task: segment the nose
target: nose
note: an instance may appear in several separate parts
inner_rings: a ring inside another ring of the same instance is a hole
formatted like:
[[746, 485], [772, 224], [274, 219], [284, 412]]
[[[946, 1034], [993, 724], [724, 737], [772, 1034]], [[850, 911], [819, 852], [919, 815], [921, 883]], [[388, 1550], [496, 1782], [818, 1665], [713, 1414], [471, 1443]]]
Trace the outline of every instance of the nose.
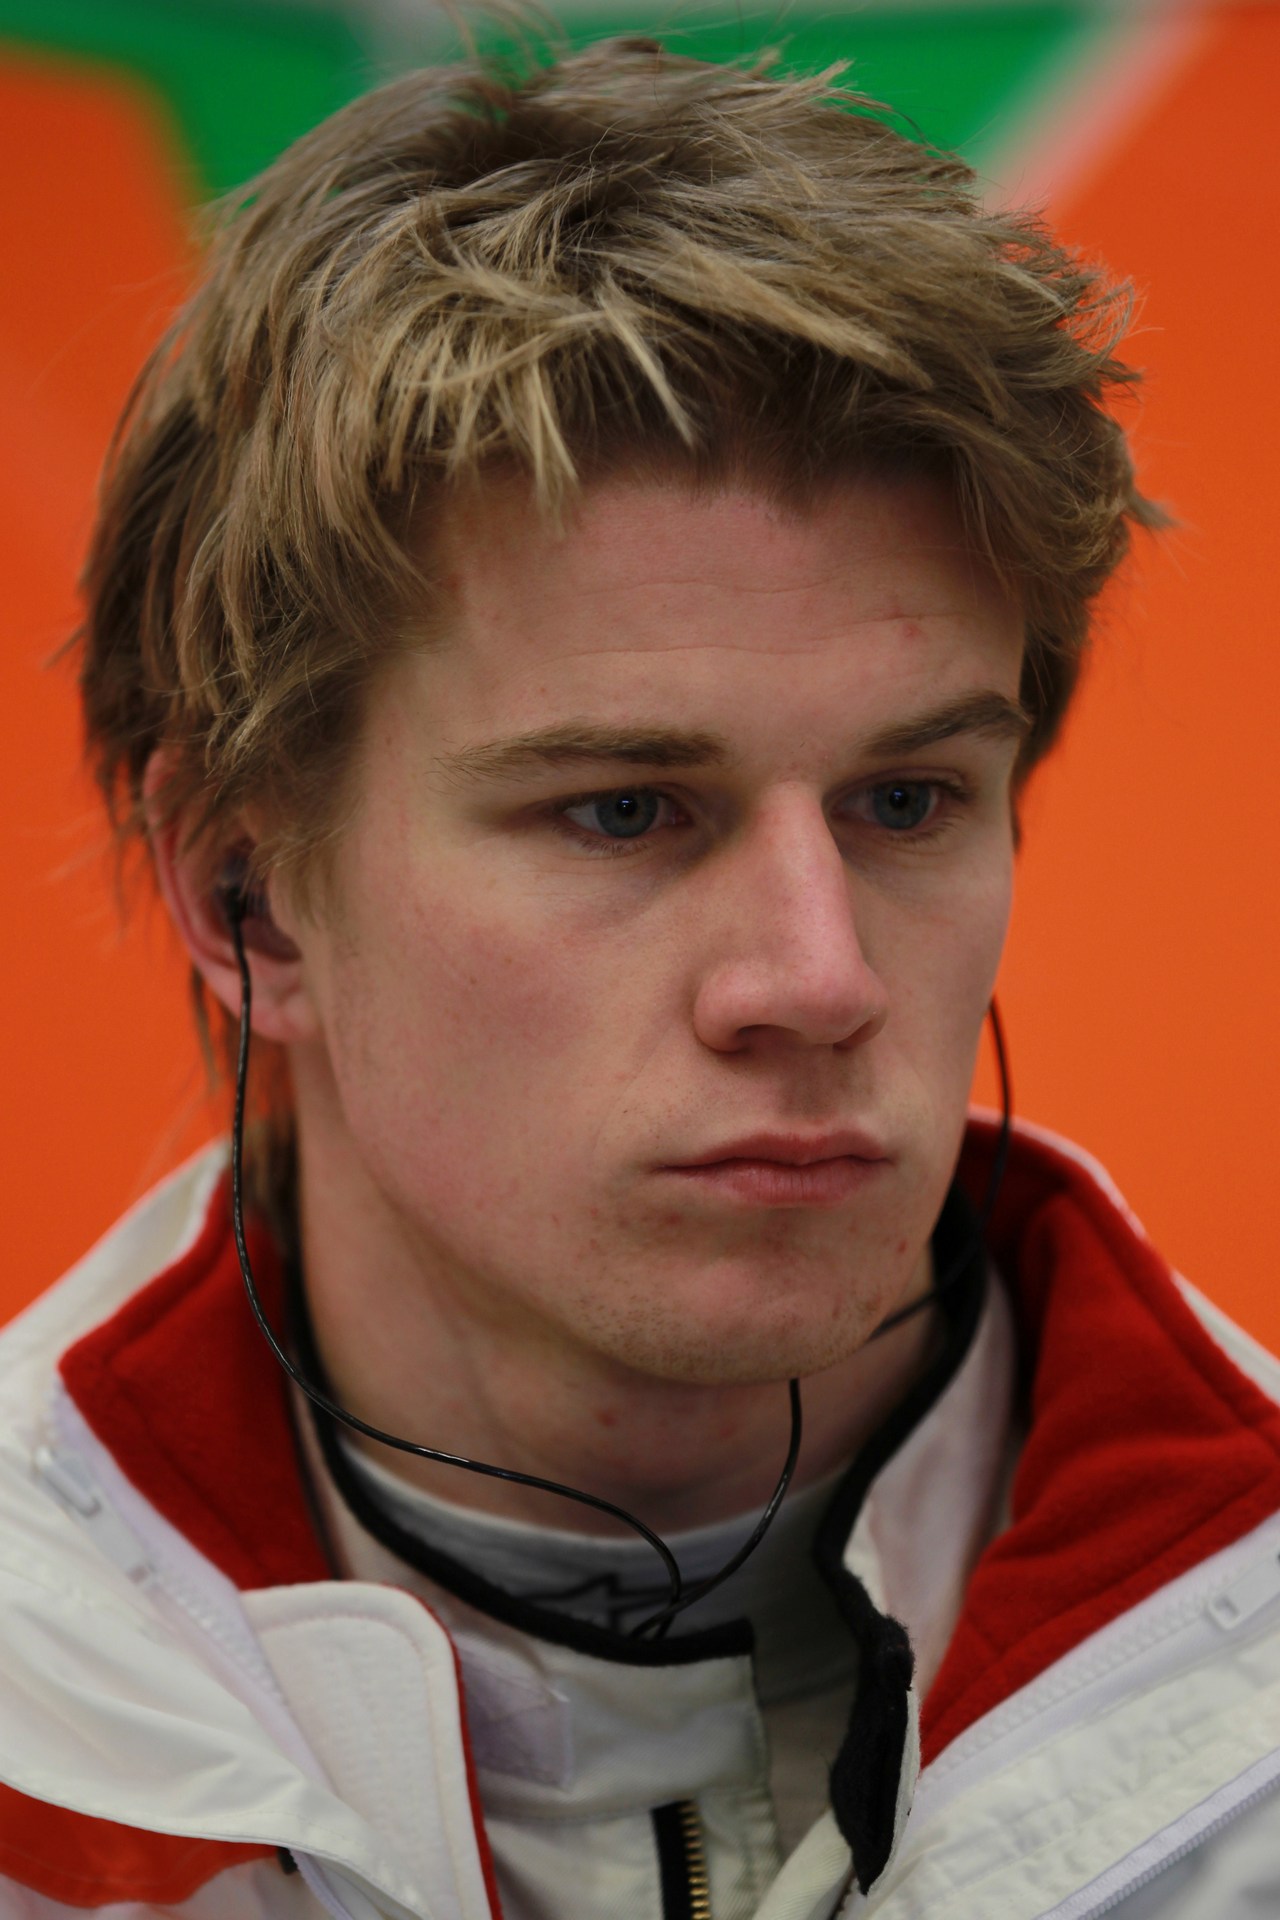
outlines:
[[885, 989], [866, 956], [855, 916], [854, 881], [819, 802], [811, 794], [778, 794], [722, 853], [710, 945], [713, 953], [698, 984], [694, 1007], [694, 1028], [701, 1042], [719, 1052], [740, 1052], [771, 1040], [794, 1045], [840, 1047], [872, 1037], [883, 1026], [887, 1011]]

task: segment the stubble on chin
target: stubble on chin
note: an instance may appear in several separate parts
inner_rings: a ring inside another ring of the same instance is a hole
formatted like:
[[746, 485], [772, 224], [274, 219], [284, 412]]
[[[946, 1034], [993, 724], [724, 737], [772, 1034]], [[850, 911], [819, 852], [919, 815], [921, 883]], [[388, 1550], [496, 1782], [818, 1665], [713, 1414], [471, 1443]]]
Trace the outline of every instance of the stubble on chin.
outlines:
[[850, 1263], [828, 1262], [817, 1275], [797, 1277], [749, 1272], [737, 1282], [721, 1263], [713, 1275], [649, 1268], [640, 1280], [585, 1288], [565, 1306], [576, 1340], [593, 1350], [606, 1365], [649, 1381], [702, 1387], [750, 1387], [806, 1377], [854, 1360], [889, 1313], [928, 1288], [928, 1248], [892, 1273], [880, 1262], [864, 1280]]

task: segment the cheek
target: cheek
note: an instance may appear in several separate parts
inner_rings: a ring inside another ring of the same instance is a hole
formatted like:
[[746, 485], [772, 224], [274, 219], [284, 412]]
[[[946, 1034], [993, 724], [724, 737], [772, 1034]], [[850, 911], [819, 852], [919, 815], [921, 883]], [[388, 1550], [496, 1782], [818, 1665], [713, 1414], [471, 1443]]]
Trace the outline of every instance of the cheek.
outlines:
[[1012, 901], [1012, 863], [996, 860], [926, 925], [915, 925], [909, 943], [915, 959], [904, 971], [904, 981], [909, 978], [907, 1018], [921, 1051], [916, 1066], [923, 1079], [933, 1085], [948, 1110], [967, 1103], [977, 1048], [995, 986], [1004, 949]]
[[608, 1065], [587, 982], [589, 969], [567, 952], [565, 936], [487, 907], [483, 896], [466, 901], [444, 879], [429, 891], [365, 899], [361, 924], [378, 928], [378, 938], [356, 941], [335, 967], [327, 1032], [345, 1120], [384, 1179], [411, 1181], [418, 1192], [447, 1187], [460, 1196], [511, 1193], [532, 1177], [546, 1180], [555, 1147], [594, 1124], [590, 1103]]
[[1012, 863], [1011, 859], [982, 895], [970, 920], [970, 937], [960, 947], [956, 957], [956, 975], [951, 985], [947, 1001], [951, 1014], [950, 1052], [955, 1070], [948, 1091], [955, 1104], [957, 1128], [956, 1149], [973, 1093], [973, 1080], [983, 1042], [983, 1031], [996, 987], [1007, 936], [1012, 905]]
[[1010, 835], [1007, 854], [981, 897], [982, 911], [977, 923], [977, 935], [974, 962], [985, 1009], [995, 991], [997, 978], [1009, 931], [1014, 895], [1014, 869], [1012, 839]]
[[988, 878], [983, 886], [976, 889], [953, 942], [954, 994], [960, 1019], [983, 1016], [994, 992], [1007, 937], [1012, 905], [1012, 867], [1011, 860]]

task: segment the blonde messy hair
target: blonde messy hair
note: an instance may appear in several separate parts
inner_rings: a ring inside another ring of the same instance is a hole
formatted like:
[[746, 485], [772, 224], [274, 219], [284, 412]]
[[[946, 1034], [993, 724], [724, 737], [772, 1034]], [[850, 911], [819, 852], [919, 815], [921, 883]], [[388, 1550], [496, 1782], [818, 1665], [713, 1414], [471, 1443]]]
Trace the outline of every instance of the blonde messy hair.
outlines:
[[700, 485], [745, 478], [798, 505], [826, 482], [878, 470], [940, 473], [953, 489], [972, 541], [1021, 597], [1028, 627], [1024, 698], [1034, 717], [1027, 766], [1053, 741], [1077, 675], [1092, 600], [1125, 551], [1130, 526], [1157, 518], [1136, 490], [1123, 437], [1104, 404], [1132, 376], [1113, 356], [1126, 300], [1024, 214], [984, 210], [965, 164], [905, 137], [839, 80], [847, 63], [798, 79], [773, 77], [774, 55], [727, 67], [675, 55], [650, 38], [620, 37], [519, 71], [485, 59], [405, 76], [355, 102], [298, 142], [224, 209], [205, 281], [143, 372], [114, 443], [86, 575], [81, 676], [90, 750], [122, 844], [143, 835], [142, 776], [154, 748], [167, 747], [173, 810], [194, 805], [210, 845], [224, 844], [247, 807], [272, 824], [259, 857], [304, 874], [339, 822], [339, 798], [371, 671], [432, 608], [431, 527], [452, 489], [515, 470], [554, 521], [595, 476], [679, 469]]

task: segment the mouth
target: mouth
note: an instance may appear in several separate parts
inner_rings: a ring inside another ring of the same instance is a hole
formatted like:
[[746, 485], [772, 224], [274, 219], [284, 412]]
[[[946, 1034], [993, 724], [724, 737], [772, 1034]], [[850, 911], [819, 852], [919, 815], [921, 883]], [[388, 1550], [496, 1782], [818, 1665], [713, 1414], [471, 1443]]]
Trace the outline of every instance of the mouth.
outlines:
[[758, 1135], [724, 1144], [661, 1170], [701, 1196], [739, 1206], [827, 1208], [838, 1207], [859, 1194], [890, 1167], [890, 1157], [881, 1145], [865, 1134], [845, 1132], [820, 1136]]

